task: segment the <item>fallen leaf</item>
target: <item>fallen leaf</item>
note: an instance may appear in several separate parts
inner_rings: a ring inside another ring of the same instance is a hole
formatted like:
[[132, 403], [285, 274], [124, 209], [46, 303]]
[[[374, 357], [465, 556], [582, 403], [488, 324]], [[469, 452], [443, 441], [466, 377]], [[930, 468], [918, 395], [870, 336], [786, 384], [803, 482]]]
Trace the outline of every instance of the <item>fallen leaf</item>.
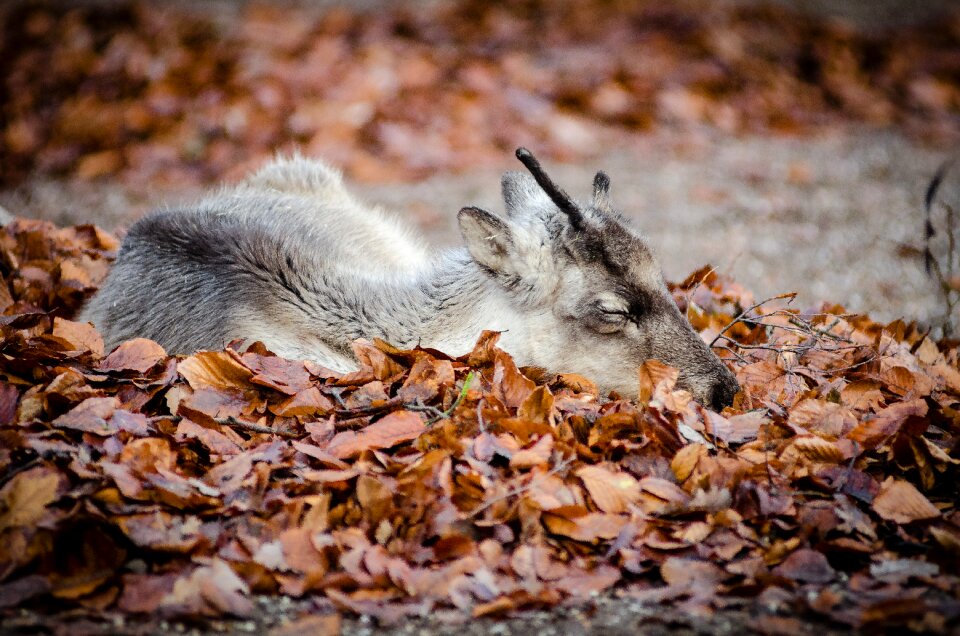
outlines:
[[103, 371], [134, 371], [142, 374], [152, 369], [166, 357], [166, 353], [162, 347], [153, 341], [142, 338], [137, 338], [122, 343], [102, 361], [98, 368]]
[[228, 351], [213, 352], [209, 351], [201, 351], [179, 362], [177, 368], [179, 374], [184, 377], [193, 389], [213, 388], [222, 390], [227, 389], [247, 389], [251, 387], [251, 380], [254, 373], [239, 360], [235, 353]]
[[619, 513], [626, 512], [630, 504], [636, 503], [641, 497], [639, 482], [633, 477], [625, 472], [613, 471], [601, 466], [583, 466], [575, 473], [581, 479], [594, 502], [601, 511], [608, 513]]
[[372, 450], [389, 448], [398, 444], [415, 439], [426, 430], [422, 417], [417, 413], [410, 411], [396, 411], [358, 432], [350, 431], [344, 431], [334, 436], [324, 450], [339, 459], [343, 459], [354, 456], [365, 450]]
[[60, 498], [67, 485], [58, 471], [46, 466], [38, 466], [14, 475], [0, 490], [0, 531], [21, 526], [32, 526], [42, 519], [48, 506]]
[[875, 512], [885, 519], [899, 523], [906, 523], [940, 517], [940, 511], [921, 493], [909, 482], [890, 476], [880, 485], [880, 491], [874, 499], [872, 505]]

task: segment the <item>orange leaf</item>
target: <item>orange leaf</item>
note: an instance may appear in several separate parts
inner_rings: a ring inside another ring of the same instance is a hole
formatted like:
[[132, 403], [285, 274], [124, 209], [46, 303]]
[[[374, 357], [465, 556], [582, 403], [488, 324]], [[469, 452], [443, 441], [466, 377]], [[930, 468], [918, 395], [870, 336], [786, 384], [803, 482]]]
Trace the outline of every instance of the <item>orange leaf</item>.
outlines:
[[105, 371], [135, 371], [141, 373], [145, 373], [166, 357], [166, 353], [160, 345], [150, 340], [142, 338], [138, 338], [123, 343], [103, 360], [98, 368]]
[[70, 344], [72, 351], [89, 351], [101, 358], [104, 353], [104, 343], [102, 337], [91, 324], [70, 321], [55, 316], [53, 326], [52, 335], [62, 339]]
[[585, 542], [595, 542], [601, 539], [614, 539], [628, 522], [628, 518], [624, 515], [601, 513], [590, 513], [579, 517], [571, 518], [545, 512], [542, 517], [543, 522], [549, 532]]
[[33, 526], [43, 517], [47, 506], [57, 500], [66, 484], [58, 472], [46, 466], [39, 466], [17, 474], [0, 489], [0, 531], [13, 527]]
[[601, 466], [585, 466], [576, 471], [576, 475], [582, 480], [589, 494], [601, 511], [609, 513], [621, 513], [626, 511], [629, 505], [638, 501], [640, 497], [640, 491], [639, 482], [626, 472], [613, 471]]
[[881, 484], [880, 491], [872, 503], [873, 510], [884, 519], [900, 523], [907, 523], [920, 520], [937, 518], [941, 516], [940, 511], [921, 493], [910, 482], [889, 477]]
[[554, 440], [552, 435], [544, 435], [531, 447], [517, 451], [510, 457], [510, 466], [517, 469], [530, 468], [541, 465], [546, 465], [549, 461], [554, 445]]
[[334, 436], [324, 449], [339, 460], [359, 454], [363, 451], [387, 448], [415, 439], [426, 429], [421, 416], [417, 413], [409, 411], [396, 411], [388, 415], [358, 432], [352, 431], [343, 431]]
[[639, 372], [639, 381], [640, 385], [639, 396], [640, 403], [648, 403], [659, 386], [666, 393], [673, 389], [679, 376], [678, 370], [655, 359], [648, 359], [641, 366]]
[[912, 401], [896, 403], [882, 410], [872, 419], [862, 422], [847, 434], [847, 438], [858, 442], [862, 448], [869, 450], [877, 447], [899, 430], [908, 418], [926, 416], [928, 408], [925, 400], [920, 399]]
[[201, 351], [179, 362], [177, 368], [180, 375], [184, 377], [192, 388], [197, 389], [209, 387], [219, 389], [248, 389], [252, 387], [250, 381], [253, 376], [253, 372], [239, 360], [236, 354], [231, 351]]

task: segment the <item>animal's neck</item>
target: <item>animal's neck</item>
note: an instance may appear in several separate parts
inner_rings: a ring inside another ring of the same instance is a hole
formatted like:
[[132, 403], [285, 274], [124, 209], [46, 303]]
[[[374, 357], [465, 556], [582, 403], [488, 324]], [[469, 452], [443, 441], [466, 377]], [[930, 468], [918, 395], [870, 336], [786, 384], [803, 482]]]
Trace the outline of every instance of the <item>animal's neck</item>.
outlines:
[[400, 347], [410, 347], [419, 344], [457, 355], [468, 352], [483, 329], [505, 331], [501, 343], [517, 357], [525, 357], [527, 339], [523, 323], [503, 293], [469, 256], [464, 248], [443, 253], [431, 268], [420, 273], [418, 277], [408, 280], [384, 281], [366, 293], [357, 294], [362, 301], [356, 312], [362, 337], [378, 336]]

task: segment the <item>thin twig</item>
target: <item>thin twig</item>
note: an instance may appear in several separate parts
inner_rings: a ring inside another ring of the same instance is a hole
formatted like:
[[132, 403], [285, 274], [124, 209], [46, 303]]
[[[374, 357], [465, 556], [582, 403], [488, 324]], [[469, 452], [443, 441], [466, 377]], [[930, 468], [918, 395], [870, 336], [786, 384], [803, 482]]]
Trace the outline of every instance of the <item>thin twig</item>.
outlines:
[[738, 322], [752, 311], [772, 301], [786, 299], [793, 300], [796, 296], [796, 292], [791, 292], [768, 298], [759, 302], [744, 310], [724, 327], [723, 327], [710, 344], [711, 348], [716, 344], [717, 340]]
[[[251, 422], [240, 420], [232, 416], [224, 418], [210, 418], [215, 422], [220, 425], [255, 433], [270, 434], [290, 438], [301, 438], [303, 434], [286, 431], [277, 430], [267, 426]], [[183, 418], [177, 415], [160, 415], [150, 419], [159, 420], [166, 420], [175, 423], [179, 423]]]

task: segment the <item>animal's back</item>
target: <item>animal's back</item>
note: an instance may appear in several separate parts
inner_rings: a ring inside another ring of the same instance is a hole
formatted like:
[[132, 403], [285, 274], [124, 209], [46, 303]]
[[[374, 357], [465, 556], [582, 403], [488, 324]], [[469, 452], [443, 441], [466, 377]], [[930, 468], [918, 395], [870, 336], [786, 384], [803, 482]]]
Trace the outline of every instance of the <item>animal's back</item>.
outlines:
[[343, 188], [337, 175], [318, 162], [295, 160], [298, 170], [285, 170], [291, 159], [273, 163], [245, 183], [217, 192], [191, 207], [152, 213], [131, 226], [114, 266], [97, 295], [90, 302], [79, 319], [93, 322], [101, 331], [109, 348], [135, 336], [155, 339], [170, 352], [183, 353], [221, 347], [236, 337], [272, 336], [281, 353], [326, 361], [333, 366], [349, 352], [332, 352], [328, 361], [322, 335], [314, 343], [284, 338], [284, 334], [323, 333], [311, 323], [325, 295], [333, 307], [343, 298], [338, 289], [354, 286], [357, 279], [389, 277], [416, 268], [426, 260], [426, 252], [398, 222], [379, 211], [358, 204]]

